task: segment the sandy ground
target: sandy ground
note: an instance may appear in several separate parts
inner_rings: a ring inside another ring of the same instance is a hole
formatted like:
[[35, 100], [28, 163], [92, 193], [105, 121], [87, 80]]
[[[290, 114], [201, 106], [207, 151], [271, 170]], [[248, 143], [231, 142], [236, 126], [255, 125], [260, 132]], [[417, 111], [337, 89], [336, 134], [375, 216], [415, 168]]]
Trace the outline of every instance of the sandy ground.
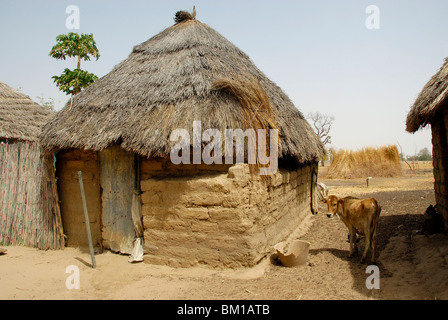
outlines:
[[[217, 299], [265, 300], [284, 299], [448, 299], [448, 236], [441, 234], [427, 236], [417, 234], [424, 220], [423, 213], [429, 204], [435, 204], [431, 169], [423, 166], [412, 179], [407, 173], [401, 178], [384, 178], [372, 179], [367, 189], [365, 179], [343, 180], [324, 180], [325, 168], [321, 169], [320, 180], [328, 185], [332, 194], [341, 195], [356, 195], [362, 197], [376, 197], [383, 209], [380, 219], [377, 240], [377, 264], [379, 272], [379, 289], [367, 289], [366, 284], [368, 263], [361, 264], [358, 256], [348, 258], [347, 230], [340, 220], [327, 218], [325, 206], [320, 206], [320, 214], [308, 217], [292, 237], [311, 241], [311, 247], [306, 265], [288, 269], [278, 264], [274, 250], [257, 267], [237, 270], [219, 270], [203, 267], [179, 269], [142, 263], [132, 264], [127, 262], [128, 257], [108, 252], [96, 255], [97, 268], [93, 269], [89, 266], [90, 256], [87, 250], [69, 248], [59, 251], [44, 251], [21, 247], [4, 247], [8, 251], [0, 257], [0, 299], [196, 299], [200, 300]], [[71, 266], [76, 266], [79, 271], [79, 289], [69, 289], [74, 273], [69, 271]]]

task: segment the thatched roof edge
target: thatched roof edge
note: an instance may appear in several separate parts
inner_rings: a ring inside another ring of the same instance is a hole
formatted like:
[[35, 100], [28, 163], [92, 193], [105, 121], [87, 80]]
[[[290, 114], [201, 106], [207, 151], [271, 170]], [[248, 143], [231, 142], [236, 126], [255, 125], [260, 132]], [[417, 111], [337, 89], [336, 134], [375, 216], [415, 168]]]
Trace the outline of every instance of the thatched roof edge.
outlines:
[[415, 132], [426, 125], [431, 122], [431, 118], [435, 115], [440, 108], [447, 105], [448, 97], [448, 57], [447, 57], [444, 64], [440, 69], [426, 84], [420, 93], [407, 116], [406, 125], [406, 130], [411, 133]]

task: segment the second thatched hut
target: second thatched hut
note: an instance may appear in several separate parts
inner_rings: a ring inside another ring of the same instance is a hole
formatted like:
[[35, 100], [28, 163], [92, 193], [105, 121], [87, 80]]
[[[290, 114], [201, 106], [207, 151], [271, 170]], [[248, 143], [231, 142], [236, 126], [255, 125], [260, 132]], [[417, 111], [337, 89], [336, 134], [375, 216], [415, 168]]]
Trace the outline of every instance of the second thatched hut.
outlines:
[[37, 104], [26, 95], [13, 89], [4, 83], [0, 82], [0, 245], [20, 245], [45, 249], [60, 249], [64, 247], [64, 239], [56, 189], [54, 162], [52, 155], [44, 155], [38, 141], [38, 137], [44, 124], [54, 116], [54, 112]]
[[437, 211], [444, 217], [445, 225], [445, 229], [448, 229], [448, 56], [440, 69], [426, 84], [417, 98], [407, 116], [406, 125], [406, 130], [411, 133], [415, 132], [429, 124], [431, 125], [433, 152], [433, 169], [435, 181], [434, 186], [437, 205]]
[[[98, 245], [124, 253], [130, 253], [135, 235], [132, 217], [132, 199], [141, 192], [141, 210], [144, 229], [145, 260], [152, 263], [186, 266], [202, 264], [233, 267], [255, 265], [278, 242], [286, 239], [299, 225], [306, 216], [316, 211], [315, 184], [317, 177], [317, 162], [324, 150], [320, 141], [304, 118], [281, 89], [266, 77], [243, 52], [212, 28], [185, 12], [176, 14], [176, 24], [134, 48], [130, 56], [111, 71], [73, 99], [44, 129], [43, 142], [48, 149], [57, 151], [57, 175], [62, 214], [68, 245], [86, 245], [82, 209], [76, 171], [83, 172], [94, 241]], [[237, 154], [215, 153], [222, 141], [210, 140], [208, 128], [223, 135], [227, 130], [278, 129], [278, 172], [260, 177], [261, 158], [254, 164], [248, 164], [249, 155], [247, 146], [236, 165]], [[170, 156], [178, 141], [171, 141], [171, 134], [179, 129], [190, 137], [182, 150], [193, 152], [186, 162], [175, 164]], [[195, 162], [198, 147], [200, 156], [208, 146], [213, 148], [214, 163]]]

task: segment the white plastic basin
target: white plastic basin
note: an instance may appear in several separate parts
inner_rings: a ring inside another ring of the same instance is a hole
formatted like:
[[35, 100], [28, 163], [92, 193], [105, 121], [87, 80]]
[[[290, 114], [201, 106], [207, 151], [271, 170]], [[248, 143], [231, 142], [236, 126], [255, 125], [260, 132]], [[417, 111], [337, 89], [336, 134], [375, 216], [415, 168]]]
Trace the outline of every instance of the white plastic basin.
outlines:
[[292, 267], [302, 265], [306, 263], [309, 251], [310, 243], [306, 241], [300, 240], [295, 240], [290, 243], [285, 242], [281, 242], [275, 245], [274, 248], [277, 252], [280, 261], [284, 266], [288, 267]]

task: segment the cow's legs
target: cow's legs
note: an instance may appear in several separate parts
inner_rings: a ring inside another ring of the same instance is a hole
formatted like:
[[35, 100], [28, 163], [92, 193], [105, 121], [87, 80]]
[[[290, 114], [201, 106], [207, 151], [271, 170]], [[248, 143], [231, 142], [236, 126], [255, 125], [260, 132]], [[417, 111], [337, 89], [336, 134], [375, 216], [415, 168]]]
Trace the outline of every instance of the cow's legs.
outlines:
[[371, 244], [372, 248], [371, 253], [371, 262], [374, 263], [375, 263], [375, 235], [372, 236]]
[[375, 224], [371, 237], [371, 244], [372, 248], [371, 257], [371, 262], [374, 263], [375, 261], [375, 241], [377, 229]]
[[[361, 259], [361, 262], [364, 262], [368, 251], [370, 247], [371, 241], [371, 234], [369, 230], [365, 235], [365, 245], [364, 252]], [[373, 250], [372, 251], [373, 253]]]
[[356, 243], [356, 228], [352, 227], [349, 228], [350, 238], [350, 244], [349, 257], [352, 257], [354, 252], [358, 251], [357, 250]]

